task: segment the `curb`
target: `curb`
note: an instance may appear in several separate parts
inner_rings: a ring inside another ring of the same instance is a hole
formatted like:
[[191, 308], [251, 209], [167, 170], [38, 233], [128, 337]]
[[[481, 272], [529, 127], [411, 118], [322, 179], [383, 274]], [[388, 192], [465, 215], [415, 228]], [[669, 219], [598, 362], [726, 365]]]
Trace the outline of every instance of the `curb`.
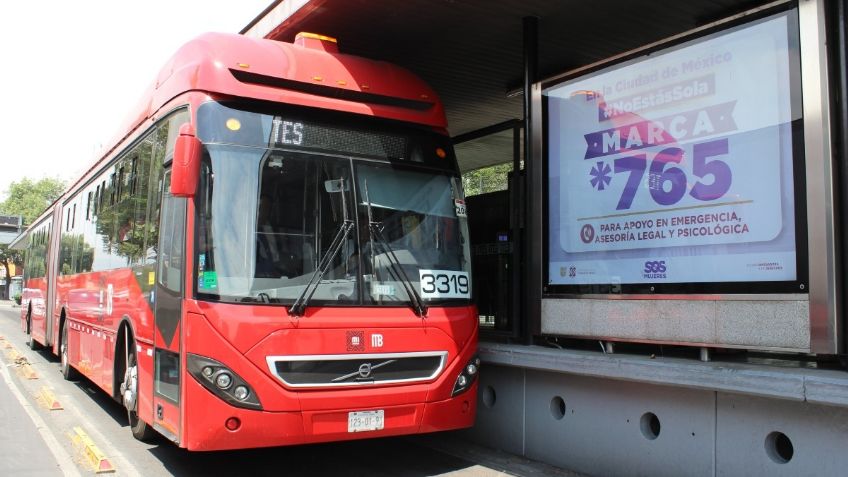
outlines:
[[2, 339], [5, 348], [7, 349], [6, 354], [7, 358], [16, 366], [16, 371], [18, 375], [26, 379], [34, 380], [39, 378], [37, 374], [28, 361], [26, 357], [19, 353], [9, 342], [4, 339]]
[[77, 426], [74, 431], [70, 436], [75, 448], [82, 454], [97, 474], [106, 473], [110, 473], [117, 472], [115, 468], [106, 456], [102, 452], [85, 432], [82, 428]]
[[36, 395], [36, 399], [42, 406], [51, 411], [64, 409], [60, 402], [58, 401], [53, 392], [49, 387], [43, 386], [40, 391]]
[[38, 379], [38, 376], [36, 372], [29, 363], [24, 361], [20, 363], [20, 365], [17, 369], [17, 373], [25, 379], [34, 380]]
[[5, 347], [8, 351], [6, 353], [7, 358], [11, 360], [14, 364], [22, 357], [20, 354], [10, 343], [6, 342]]

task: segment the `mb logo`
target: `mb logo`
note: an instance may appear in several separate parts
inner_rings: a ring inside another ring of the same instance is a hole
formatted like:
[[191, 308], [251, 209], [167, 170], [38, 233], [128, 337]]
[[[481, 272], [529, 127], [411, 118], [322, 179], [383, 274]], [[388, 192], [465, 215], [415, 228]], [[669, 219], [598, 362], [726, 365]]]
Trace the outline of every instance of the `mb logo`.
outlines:
[[346, 331], [347, 352], [358, 351], [364, 351], [365, 349], [364, 331]]
[[372, 334], [371, 337], [371, 346], [375, 348], [379, 348], [383, 346], [383, 335], [381, 334]]

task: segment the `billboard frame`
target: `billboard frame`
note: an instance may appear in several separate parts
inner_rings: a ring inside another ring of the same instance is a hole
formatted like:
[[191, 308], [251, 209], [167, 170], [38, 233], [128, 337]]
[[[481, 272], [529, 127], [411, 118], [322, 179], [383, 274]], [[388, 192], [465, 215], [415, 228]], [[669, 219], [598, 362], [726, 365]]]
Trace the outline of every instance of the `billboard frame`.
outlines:
[[[824, 4], [823, 0], [773, 2], [559, 75], [542, 80], [534, 85], [534, 93], [541, 93], [542, 89], [607, 67], [776, 14], [797, 8], [800, 48], [802, 109], [803, 115], [803, 169], [799, 171], [794, 157], [796, 181], [805, 184], [803, 195], [795, 197], [796, 223], [796, 244], [799, 284], [810, 284], [797, 292], [783, 288], [774, 293], [761, 293], [762, 287], [736, 294], [724, 289], [702, 293], [614, 293], [564, 293], [546, 284], [549, 272], [547, 224], [530, 243], [536, 247], [539, 266], [533, 275], [540, 282], [542, 307], [539, 330], [541, 334], [565, 335], [597, 339], [684, 344], [702, 346], [761, 349], [832, 354], [842, 352], [843, 346], [839, 318], [841, 304], [836, 222], [835, 175], [830, 135], [832, 98], [829, 93]], [[734, 329], [754, 326], [768, 327], [768, 315], [791, 316], [783, 322], [794, 336], [785, 340], [776, 335], [769, 340], [739, 338], [725, 339], [717, 333], [682, 337], [674, 332], [636, 333], [610, 326], [615, 319], [602, 314], [601, 300], [626, 306], [616, 309], [624, 313], [640, 312], [650, 308], [661, 313], [677, 315], [675, 327], [693, 309], [686, 304], [713, 302], [710, 326], [731, 331], [724, 336], [734, 335]], [[543, 221], [548, 224], [548, 174], [546, 170], [535, 186], [545, 190]], [[547, 167], [546, 138], [540, 133], [533, 137], [539, 152], [536, 158]], [[798, 228], [799, 213], [806, 213], [806, 230]], [[539, 112], [544, 104], [541, 94], [533, 94]], [[745, 323], [733, 323], [737, 313]], [[799, 138], [793, 131], [794, 143]]]

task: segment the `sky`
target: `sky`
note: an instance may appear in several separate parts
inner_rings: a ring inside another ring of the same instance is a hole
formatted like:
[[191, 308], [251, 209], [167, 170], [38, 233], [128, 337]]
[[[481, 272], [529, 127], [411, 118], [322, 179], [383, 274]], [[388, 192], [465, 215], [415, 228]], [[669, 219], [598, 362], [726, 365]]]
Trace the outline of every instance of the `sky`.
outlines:
[[103, 147], [115, 137], [125, 117], [134, 109], [142, 94], [164, 64], [181, 45], [202, 33], [212, 31], [237, 33], [269, 5], [271, 0], [90, 0], [74, 2], [65, 0], [5, 1], [0, 19], [0, 171], [0, 201], [5, 199], [10, 184], [26, 177], [37, 181], [44, 177], [56, 177], [70, 183], [90, 167]]

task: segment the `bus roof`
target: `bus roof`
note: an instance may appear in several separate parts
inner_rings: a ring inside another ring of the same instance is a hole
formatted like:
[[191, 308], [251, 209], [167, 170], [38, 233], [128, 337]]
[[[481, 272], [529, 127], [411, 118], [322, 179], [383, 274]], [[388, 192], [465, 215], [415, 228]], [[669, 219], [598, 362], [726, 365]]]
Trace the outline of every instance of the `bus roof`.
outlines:
[[443, 129], [447, 127], [443, 106], [435, 92], [425, 83], [407, 70], [391, 64], [311, 47], [314, 43], [297, 44], [224, 33], [206, 33], [185, 44], [167, 61], [132, 112], [124, 121], [120, 130], [99, 155], [95, 163], [73, 182], [66, 192], [38, 218], [43, 218], [56, 203], [62, 203], [68, 194], [84, 183], [90, 175], [111, 159], [116, 150], [148, 120], [157, 116], [162, 108], [178, 96], [189, 91], [199, 91], [221, 97], [244, 98], [306, 106], [399, 120]]
[[195, 90], [231, 96], [302, 105], [382, 117], [446, 129], [444, 110], [434, 91], [424, 82], [405, 69], [383, 62], [280, 41], [251, 38], [236, 34], [206, 33], [182, 46], [163, 67], [125, 130], [131, 129], [183, 92]]

